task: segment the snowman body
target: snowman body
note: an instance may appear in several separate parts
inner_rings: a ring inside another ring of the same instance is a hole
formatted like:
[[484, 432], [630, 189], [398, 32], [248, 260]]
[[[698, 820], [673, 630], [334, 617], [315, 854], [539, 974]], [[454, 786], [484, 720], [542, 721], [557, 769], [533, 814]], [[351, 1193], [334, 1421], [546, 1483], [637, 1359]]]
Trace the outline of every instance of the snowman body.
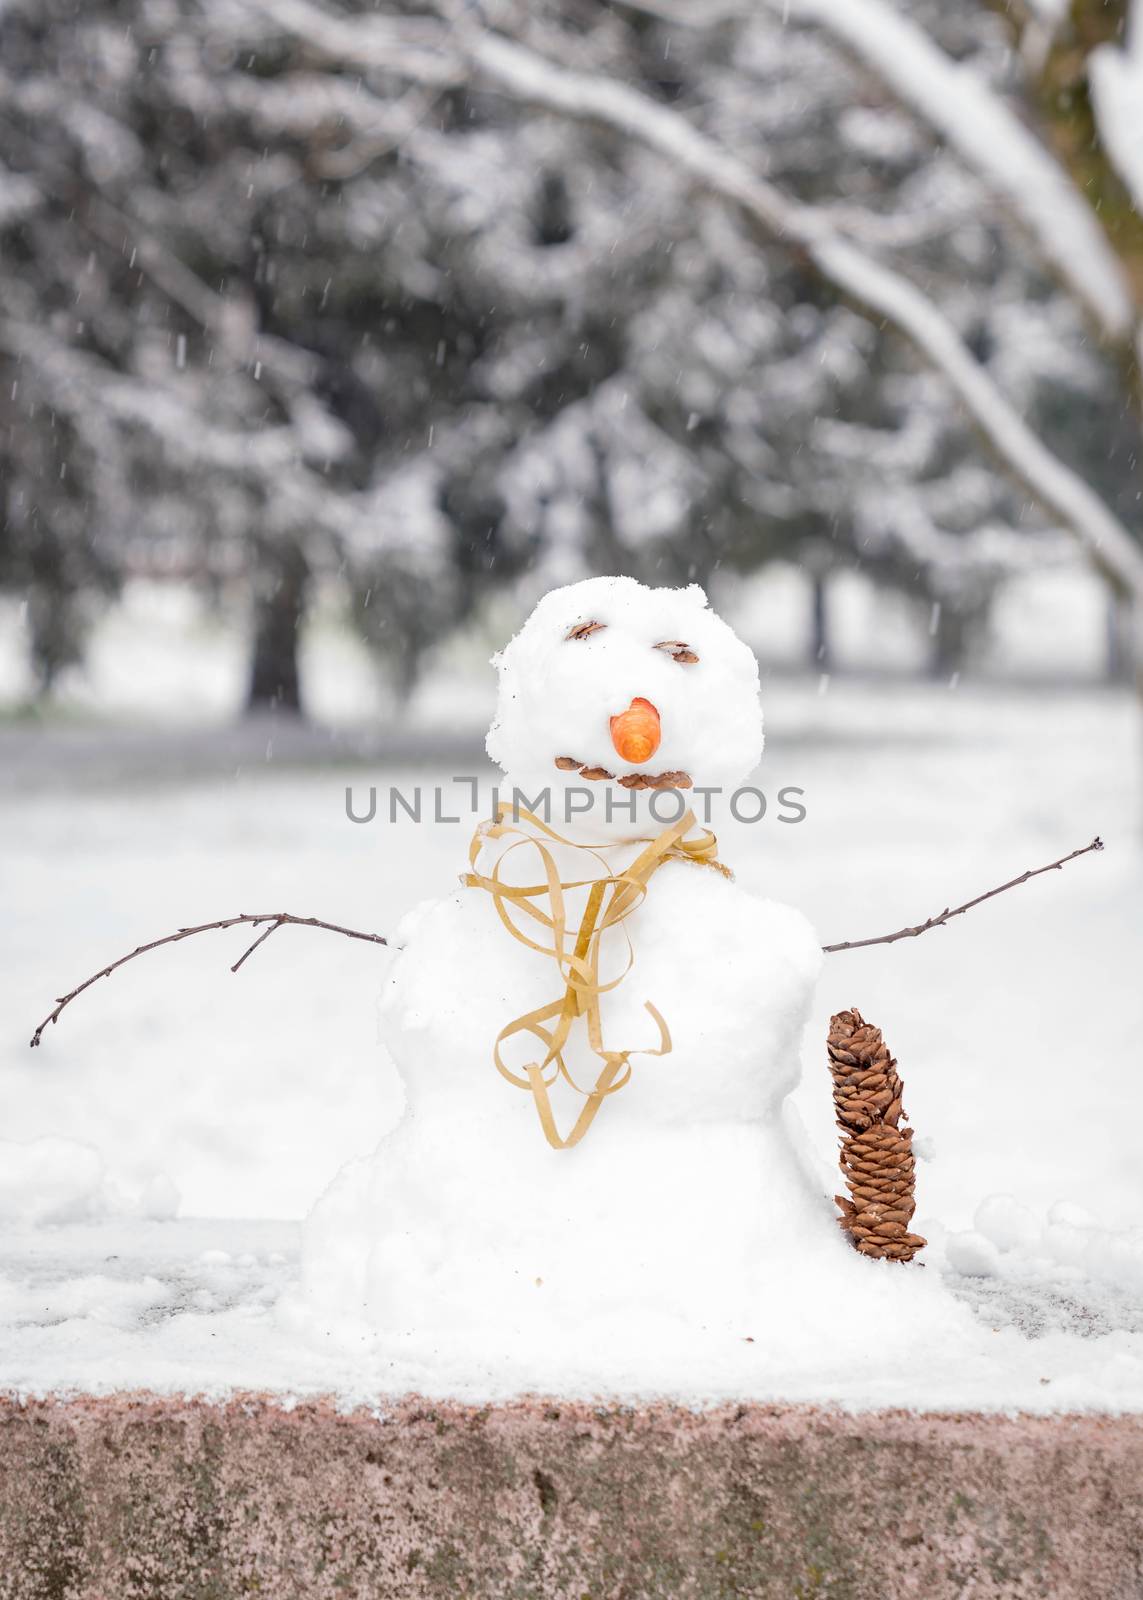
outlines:
[[[376, 1335], [543, 1339], [547, 1330], [621, 1331], [627, 1316], [748, 1336], [777, 1296], [792, 1252], [836, 1256], [842, 1247], [825, 1199], [809, 1182], [787, 1137], [781, 1103], [798, 1079], [801, 1038], [822, 952], [800, 913], [749, 894], [712, 865], [670, 858], [657, 869], [635, 909], [600, 938], [599, 977], [601, 1030], [607, 1049], [630, 1051], [631, 1079], [607, 1099], [575, 1148], [553, 1148], [544, 1136], [532, 1095], [497, 1073], [492, 1049], [504, 1025], [561, 997], [565, 983], [554, 960], [509, 935], [488, 892], [471, 885], [415, 909], [401, 926], [381, 1005], [385, 1040], [406, 1087], [406, 1113], [372, 1155], [344, 1169], [306, 1224], [302, 1291], [312, 1312]], [[502, 672], [501, 711], [489, 748], [513, 775], [501, 790], [535, 796], [546, 779], [555, 811], [577, 775], [566, 762], [609, 773], [597, 785], [663, 769], [695, 781], [745, 776], [760, 751], [761, 733], [754, 658], [707, 609], [699, 591], [652, 591], [609, 578], [550, 594], [505, 656], [528, 638], [538, 616], [556, 650], [557, 674]], [[567, 845], [542, 836], [561, 880], [569, 884], [623, 871], [662, 824], [599, 807], [569, 826], [552, 816]], [[647, 614], [632, 632], [635, 670], [609, 688], [616, 663], [561, 692], [559, 671], [581, 672], [593, 634], [568, 637], [588, 621], [616, 628], [632, 597]], [[649, 679], [668, 750], [631, 763], [598, 738]], [[508, 882], [536, 882], [539, 858], [512, 835], [486, 840], [476, 866], [487, 877], [498, 860]], [[601, 1066], [583, 1027], [573, 1028], [563, 1055], [568, 1076], [580, 1090], [592, 1088]], [[693, 693], [709, 660], [708, 712], [666, 714], [673, 679], [659, 671], [668, 661]], [[584, 1101], [565, 1082], [552, 1092], [554, 1117], [566, 1132]], [[544, 1052], [524, 1034], [504, 1043], [503, 1058], [516, 1071]], [[662, 643], [685, 647], [692, 660], [642, 656]], [[569, 924], [574, 925], [589, 890], [568, 890]], [[660, 1032], [648, 1002], [667, 1024], [671, 1049], [656, 1056]], [[549, 728], [531, 697], [554, 695]]]

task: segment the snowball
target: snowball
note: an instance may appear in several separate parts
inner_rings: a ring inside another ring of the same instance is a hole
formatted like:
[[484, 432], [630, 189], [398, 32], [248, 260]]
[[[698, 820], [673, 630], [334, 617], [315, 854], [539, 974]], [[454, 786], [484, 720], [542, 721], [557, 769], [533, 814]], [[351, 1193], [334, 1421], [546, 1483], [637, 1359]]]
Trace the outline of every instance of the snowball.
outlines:
[[1049, 1221], [1042, 1234], [1041, 1252], [1057, 1264], [1083, 1270], [1094, 1242], [1094, 1230], [1086, 1225], [1078, 1225], [1065, 1221]]
[[1058, 1200], [1052, 1204], [1048, 1212], [1048, 1224], [1062, 1224], [1070, 1227], [1083, 1228], [1090, 1228], [1098, 1226], [1097, 1219], [1087, 1209], [1075, 1202], [1064, 1200]]
[[156, 1174], [141, 1188], [123, 1185], [108, 1174], [100, 1152], [92, 1146], [77, 1140], [48, 1136], [26, 1143], [0, 1141], [0, 1220], [37, 1226], [93, 1220], [109, 1216], [140, 1216], [165, 1221], [177, 1213], [179, 1193], [169, 1178]]
[[0, 1218], [8, 1221], [45, 1224], [79, 1220], [99, 1213], [102, 1208], [105, 1170], [99, 1151], [88, 1145], [65, 1138], [46, 1137], [24, 1144], [0, 1141]]
[[974, 1230], [950, 1233], [946, 1243], [946, 1254], [949, 1265], [955, 1271], [969, 1276], [988, 1277], [999, 1275], [1000, 1270], [1000, 1254], [995, 1244], [985, 1235]]
[[1136, 1227], [1128, 1230], [1098, 1229], [1090, 1241], [1087, 1264], [1089, 1276], [1135, 1293], [1143, 1290], [1143, 1228]]
[[1143, 1290], [1143, 1228], [1116, 1229], [1102, 1225], [1087, 1209], [1072, 1202], [1057, 1201], [1043, 1218], [1007, 1194], [987, 1197], [975, 1211], [976, 1231], [950, 1236], [946, 1260], [955, 1271], [975, 1275], [997, 1276], [1021, 1287], [1046, 1283], [1066, 1287], [1067, 1294], [1095, 1307], [1097, 1317], [1113, 1312], [1121, 1297]]
[[[566, 791], [578, 790], [591, 800], [591, 827], [614, 832], [603, 811], [606, 791], [628, 808], [633, 797], [640, 825], [649, 816], [650, 798], [645, 790], [633, 796], [616, 781], [625, 775], [685, 772], [694, 785], [733, 791], [759, 761], [763, 742], [758, 670], [753, 654], [709, 607], [701, 588], [649, 589], [626, 577], [599, 577], [552, 591], [541, 600], [519, 633], [494, 660], [499, 672], [499, 698], [486, 749], [508, 776], [505, 799], [514, 785], [530, 799], [547, 788], [553, 796], [553, 824], [568, 821]], [[662, 743], [646, 762], [621, 759], [610, 737], [610, 718], [625, 712], [636, 698], [650, 702], [660, 715]], [[560, 771], [555, 762], [562, 757], [610, 773], [615, 781], [582, 781], [577, 771]], [[573, 629], [594, 622], [603, 625], [584, 638], [568, 638]], [[681, 647], [697, 660], [676, 660]]]
[[149, 1219], [159, 1221], [169, 1221], [176, 1217], [180, 1206], [181, 1196], [175, 1183], [165, 1174], [155, 1174], [144, 1186], [139, 1204], [139, 1215]]
[[1043, 1228], [1032, 1210], [1006, 1194], [989, 1195], [978, 1207], [974, 1217], [975, 1228], [1002, 1251], [1019, 1250], [1032, 1251], [1039, 1243]]

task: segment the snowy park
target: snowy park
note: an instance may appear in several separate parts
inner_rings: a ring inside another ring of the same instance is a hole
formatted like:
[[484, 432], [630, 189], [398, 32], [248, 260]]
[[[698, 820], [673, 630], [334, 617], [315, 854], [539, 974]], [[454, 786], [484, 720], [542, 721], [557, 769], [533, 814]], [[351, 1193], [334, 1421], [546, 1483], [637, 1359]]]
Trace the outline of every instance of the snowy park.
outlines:
[[1143, 11], [1139, 1], [940, 6], [931, 0], [188, 0], [0, 0], [0, 1600], [511, 1596], [577, 1600], [966, 1597], [1122, 1600], [1143, 1582], [1143, 1239], [1137, 1036], [1143, 949]]
[[[680, 1321], [680, 1345], [634, 1318], [635, 1354], [581, 1338], [489, 1354], [462, 1319], [447, 1359], [410, 1329], [388, 1342], [347, 1326], [337, 1351], [296, 1312], [300, 1222], [346, 1164], [369, 1154], [402, 1117], [403, 1091], [379, 1030], [377, 1007], [394, 953], [287, 927], [235, 975], [244, 929], [210, 935], [141, 959], [77, 1002], [30, 1053], [27, 1038], [55, 995], [146, 938], [247, 910], [286, 910], [392, 936], [411, 907], [446, 894], [466, 864], [470, 834], [490, 807], [494, 770], [480, 751], [482, 724], [437, 726], [456, 755], [419, 766], [275, 758], [272, 731], [253, 734], [231, 770], [190, 781], [157, 765], [122, 781], [93, 766], [84, 742], [44, 730], [43, 769], [11, 762], [4, 798], [6, 902], [17, 909], [6, 934], [5, 1344], [8, 1382], [36, 1392], [64, 1386], [341, 1391], [348, 1400], [412, 1390], [477, 1398], [552, 1388], [577, 1394], [658, 1393], [1004, 1409], [1137, 1404], [1143, 1396], [1143, 1242], [1134, 1213], [1139, 1177], [1133, 1109], [1140, 881], [1137, 713], [1129, 693], [832, 682], [777, 676], [765, 687], [766, 751], [749, 784], [771, 798], [760, 822], [717, 818], [720, 853], [746, 891], [800, 908], [825, 944], [906, 927], [1102, 835], [1107, 847], [913, 942], [827, 955], [790, 1075], [802, 1074], [782, 1116], [823, 1197], [840, 1186], [825, 1040], [830, 1013], [855, 1005], [883, 1028], [899, 1063], [918, 1146], [917, 1230], [929, 1241], [890, 1346], [844, 1345], [816, 1314], [813, 1275], [783, 1268], [780, 1318], [708, 1338]], [[488, 1060], [488, 1087], [522, 1144], [543, 1146]], [[465, 716], [492, 715], [495, 672], [471, 672]], [[936, 1305], [950, 1325], [941, 1361], [916, 1326]], [[773, 798], [796, 788], [805, 817], [785, 823]], [[886, 1295], [900, 1267], [870, 1262], [863, 1269]], [[709, 1162], [700, 1142], [680, 1158], [701, 1185]], [[430, 796], [419, 824], [386, 796]], [[698, 953], [718, 935], [701, 925], [686, 932]], [[424, 700], [462, 703], [439, 682]], [[655, 1061], [638, 1066], [644, 1090], [654, 1084]]]

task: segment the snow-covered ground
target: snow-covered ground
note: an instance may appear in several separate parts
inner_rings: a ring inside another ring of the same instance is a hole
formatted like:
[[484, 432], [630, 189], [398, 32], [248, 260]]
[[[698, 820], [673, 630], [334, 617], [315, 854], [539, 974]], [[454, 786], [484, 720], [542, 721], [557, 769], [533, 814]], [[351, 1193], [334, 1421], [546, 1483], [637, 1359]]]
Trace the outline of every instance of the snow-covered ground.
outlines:
[[[720, 827], [721, 853], [745, 883], [806, 909], [826, 942], [890, 930], [1103, 835], [1109, 847], [914, 942], [829, 957], [806, 1040], [797, 1107], [827, 1192], [833, 1192], [835, 1145], [823, 1044], [829, 1013], [854, 1004], [882, 1027], [899, 1061], [922, 1150], [917, 1227], [932, 1240], [920, 1284], [953, 1283], [959, 1308], [942, 1347], [854, 1357], [854, 1336], [803, 1330], [787, 1364], [760, 1361], [745, 1338], [734, 1349], [651, 1350], [642, 1373], [608, 1380], [588, 1361], [555, 1374], [540, 1352], [509, 1352], [499, 1370], [418, 1350], [358, 1353], [318, 1348], [276, 1306], [294, 1271], [298, 1219], [346, 1160], [371, 1148], [400, 1111], [400, 1092], [378, 1046], [374, 1010], [385, 952], [301, 929], [281, 929], [235, 977], [226, 970], [246, 946], [240, 931], [205, 936], [143, 958], [81, 998], [33, 1054], [26, 1039], [55, 996], [132, 945], [175, 927], [243, 911], [284, 909], [383, 932], [417, 899], [444, 891], [463, 867], [470, 825], [384, 821], [387, 787], [444, 784], [446, 811], [464, 807], [463, 760], [429, 768], [284, 770], [272, 756], [196, 783], [136, 763], [128, 786], [88, 781], [59, 730], [53, 758], [0, 793], [0, 1093], [6, 1113], [0, 1157], [0, 1385], [29, 1389], [266, 1387], [363, 1399], [410, 1388], [489, 1396], [524, 1387], [606, 1388], [951, 1407], [1143, 1406], [1143, 1244], [1138, 1126], [1138, 996], [1143, 945], [1140, 756], [1136, 711], [1127, 695], [774, 682], [765, 691], [769, 746], [756, 782], [773, 798], [784, 785], [805, 789], [806, 820]], [[346, 820], [346, 784], [361, 804], [377, 783], [382, 815], [366, 826]]]

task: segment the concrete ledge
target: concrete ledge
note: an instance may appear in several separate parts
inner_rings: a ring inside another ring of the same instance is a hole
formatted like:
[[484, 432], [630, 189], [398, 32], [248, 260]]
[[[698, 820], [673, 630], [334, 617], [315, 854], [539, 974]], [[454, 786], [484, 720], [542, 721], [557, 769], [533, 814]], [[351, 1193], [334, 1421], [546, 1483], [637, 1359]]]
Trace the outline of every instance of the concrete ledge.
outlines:
[[734, 1596], [844, 1600], [1002, 1596], [1113, 1600], [1143, 1594], [1143, 1418], [848, 1415], [800, 1408], [726, 1407], [699, 1414], [661, 1404], [628, 1408], [536, 1400], [480, 1408], [407, 1400], [375, 1416], [316, 1401], [288, 1410], [264, 1397], [238, 1397], [222, 1405], [138, 1394], [68, 1400], [0, 1401], [0, 1595], [5, 1600], [350, 1600], [354, 1597], [556, 1597], [560, 1600], [687, 1600]]

